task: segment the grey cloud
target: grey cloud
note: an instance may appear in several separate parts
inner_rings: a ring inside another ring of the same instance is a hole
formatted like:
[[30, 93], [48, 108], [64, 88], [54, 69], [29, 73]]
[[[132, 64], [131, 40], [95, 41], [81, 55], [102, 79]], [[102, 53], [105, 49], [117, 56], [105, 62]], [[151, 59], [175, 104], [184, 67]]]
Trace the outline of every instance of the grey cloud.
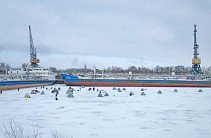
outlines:
[[[76, 55], [77, 60], [84, 63], [86, 59], [77, 58], [82, 56], [92, 57], [90, 64], [98, 63], [94, 57], [100, 57], [111, 61], [111, 57], [116, 58], [128, 58], [133, 60], [128, 60], [128, 64], [147, 64], [151, 63], [166, 64], [172, 64], [176, 65], [181, 64], [186, 65], [191, 65], [193, 42], [193, 24], [197, 23], [198, 29], [197, 39], [200, 45], [200, 53], [202, 58], [208, 58], [207, 51], [211, 50], [209, 46], [210, 44], [209, 39], [211, 36], [209, 28], [211, 22], [209, 5], [211, 4], [209, 0], [201, 2], [194, 0], [180, 1], [168, 1], [164, 0], [158, 1], [142, 1], [134, 0], [130, 1], [126, 0], [120, 1], [101, 1], [68, 1], [66, 0], [62, 2], [38, 1], [29, 1], [25, 2], [17, 1], [13, 2], [9, 1], [4, 1], [0, 7], [2, 11], [0, 14], [1, 19], [0, 28], [3, 31], [0, 34], [0, 46], [1, 50], [12, 50], [28, 52], [29, 48], [28, 25], [31, 24], [34, 43], [37, 49], [39, 57], [56, 55], [63, 59], [62, 56], [66, 57], [72, 54], [71, 59]], [[208, 61], [202, 63], [207, 66], [211, 64]]]

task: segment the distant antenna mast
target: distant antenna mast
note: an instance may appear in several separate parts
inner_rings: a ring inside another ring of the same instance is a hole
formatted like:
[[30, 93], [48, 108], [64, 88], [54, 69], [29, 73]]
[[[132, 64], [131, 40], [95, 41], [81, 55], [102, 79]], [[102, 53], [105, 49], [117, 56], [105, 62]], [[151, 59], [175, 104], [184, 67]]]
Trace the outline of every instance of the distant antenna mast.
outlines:
[[196, 74], [194, 75], [201, 74], [202, 74], [200, 64], [201, 64], [201, 60], [202, 59], [198, 58], [199, 53], [198, 52], [199, 45], [197, 44], [196, 37], [196, 32], [197, 32], [196, 28], [196, 24], [194, 24], [194, 35], [193, 33], [194, 37], [194, 49], [193, 47], [194, 51], [194, 58], [192, 60], [192, 69], [191, 74]]
[[40, 62], [39, 58], [38, 60], [37, 58], [37, 54], [36, 56], [37, 51], [36, 53], [36, 48], [34, 48], [34, 45], [32, 36], [30, 24], [29, 27], [29, 32], [30, 46], [30, 63], [31, 63], [30, 67], [38, 67], [38, 64], [36, 64]]

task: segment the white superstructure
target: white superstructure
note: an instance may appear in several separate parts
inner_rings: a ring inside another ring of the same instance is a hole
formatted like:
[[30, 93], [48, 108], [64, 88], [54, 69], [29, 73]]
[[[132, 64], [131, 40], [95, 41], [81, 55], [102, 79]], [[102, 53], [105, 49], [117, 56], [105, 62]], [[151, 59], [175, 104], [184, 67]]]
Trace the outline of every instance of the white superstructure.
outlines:
[[55, 76], [53, 72], [48, 69], [39, 67], [37, 68], [28, 68], [26, 74], [26, 78], [29, 79], [44, 80], [55, 80]]

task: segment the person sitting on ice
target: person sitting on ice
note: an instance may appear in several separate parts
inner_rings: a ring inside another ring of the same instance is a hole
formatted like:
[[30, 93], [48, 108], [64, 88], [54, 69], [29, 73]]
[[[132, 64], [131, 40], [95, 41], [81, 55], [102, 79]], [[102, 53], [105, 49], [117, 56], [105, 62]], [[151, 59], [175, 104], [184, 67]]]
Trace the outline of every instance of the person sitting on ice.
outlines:
[[120, 88], [117, 89], [118, 92], [122, 92]]
[[143, 92], [142, 91], [141, 96], [145, 96], [147, 95]]
[[45, 92], [43, 91], [39, 94], [44, 95], [45, 95]]
[[162, 91], [160, 90], [159, 89], [158, 94], [162, 94]]
[[103, 97], [101, 93], [101, 90], [98, 95], [98, 97]]
[[199, 92], [203, 92], [202, 89], [199, 89], [198, 93]]
[[72, 93], [69, 93], [67, 97], [70, 98], [74, 98], [74, 97]]
[[176, 90], [175, 88], [174, 92], [178, 92], [177, 88]]
[[132, 92], [129, 93], [130, 97], [131, 96], [135, 94]]
[[52, 93], [57, 92], [58, 92], [58, 91], [55, 87], [53, 91], [52, 89]]
[[27, 93], [26, 93], [24, 98], [31, 98], [29, 94]]
[[68, 89], [66, 93], [67, 94], [72, 93], [73, 95], [73, 89]]
[[105, 96], [109, 96], [109, 95], [106, 91], [104, 95]]
[[2, 94], [2, 91], [0, 91], [0, 94]]

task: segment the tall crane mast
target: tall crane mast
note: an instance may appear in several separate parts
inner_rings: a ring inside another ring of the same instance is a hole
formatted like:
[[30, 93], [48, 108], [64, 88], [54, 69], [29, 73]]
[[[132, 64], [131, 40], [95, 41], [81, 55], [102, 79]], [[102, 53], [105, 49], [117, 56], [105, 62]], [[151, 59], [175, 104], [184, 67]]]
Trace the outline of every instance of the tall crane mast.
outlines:
[[196, 74], [194, 75], [202, 74], [201, 67], [200, 68], [201, 60], [198, 56], [199, 55], [198, 51], [199, 45], [197, 44], [196, 37], [196, 32], [197, 32], [196, 28], [196, 24], [194, 24], [194, 35], [193, 33], [194, 37], [194, 49], [193, 47], [194, 51], [194, 54], [193, 52], [194, 58], [192, 60], [192, 69], [191, 74]]
[[32, 35], [31, 30], [30, 24], [29, 27], [29, 33], [30, 47], [30, 63], [31, 63], [30, 67], [34, 68], [32, 67], [38, 67], [38, 64], [37, 63], [41, 62], [39, 61], [41, 60], [37, 59], [37, 52], [35, 47], [34, 46]]

